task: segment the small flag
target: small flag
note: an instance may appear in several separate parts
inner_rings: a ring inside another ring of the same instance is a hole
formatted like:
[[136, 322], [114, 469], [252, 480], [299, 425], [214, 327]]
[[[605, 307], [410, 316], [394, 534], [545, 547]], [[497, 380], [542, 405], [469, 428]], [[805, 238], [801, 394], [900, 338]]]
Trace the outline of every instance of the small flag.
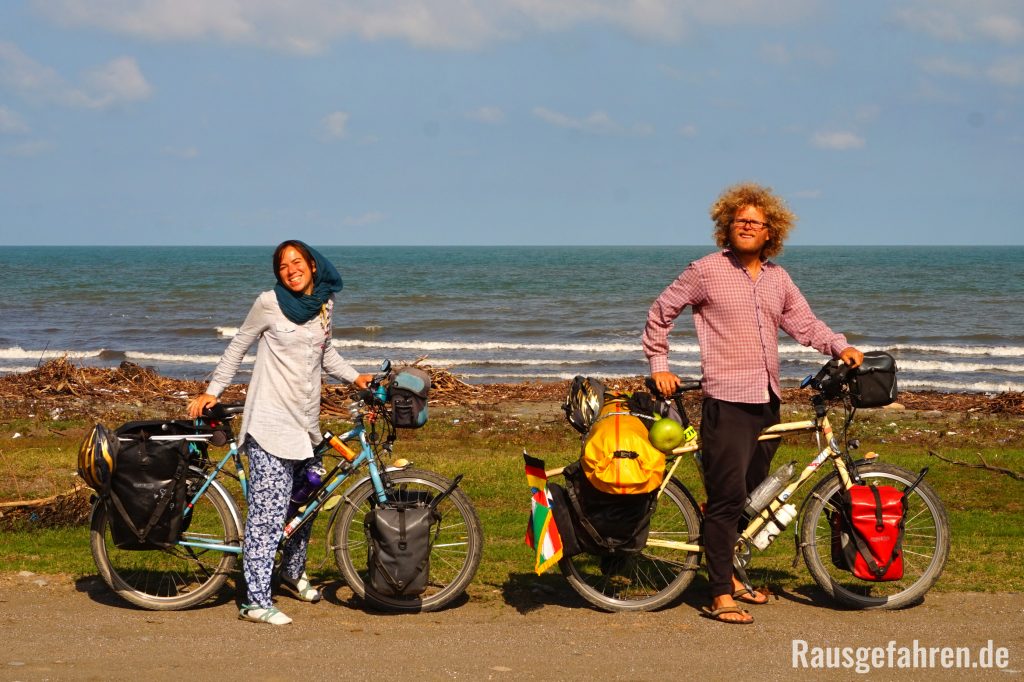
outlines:
[[532, 495], [531, 512], [526, 534], [526, 544], [536, 551], [535, 572], [539, 575], [558, 563], [562, 556], [562, 542], [551, 511], [551, 497], [547, 490], [547, 479], [543, 461], [531, 457], [524, 452], [526, 476]]

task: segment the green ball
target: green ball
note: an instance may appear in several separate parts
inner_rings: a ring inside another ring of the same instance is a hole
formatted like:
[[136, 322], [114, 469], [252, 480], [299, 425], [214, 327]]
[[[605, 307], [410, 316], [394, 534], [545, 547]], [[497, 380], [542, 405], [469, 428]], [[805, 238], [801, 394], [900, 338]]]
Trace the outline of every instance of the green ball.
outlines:
[[681, 444], [684, 439], [684, 429], [679, 423], [671, 419], [663, 418], [656, 421], [651, 427], [649, 431], [649, 439], [653, 446], [663, 452], [670, 452]]

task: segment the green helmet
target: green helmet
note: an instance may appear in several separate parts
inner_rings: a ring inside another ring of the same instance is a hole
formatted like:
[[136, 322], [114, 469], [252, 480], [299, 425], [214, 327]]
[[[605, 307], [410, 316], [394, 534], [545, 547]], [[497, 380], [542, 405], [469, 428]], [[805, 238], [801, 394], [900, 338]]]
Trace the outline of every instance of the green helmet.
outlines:
[[660, 418], [651, 427], [649, 431], [649, 439], [653, 446], [663, 452], [669, 453], [683, 442], [685, 436], [683, 427], [677, 422], [672, 419], [666, 418]]

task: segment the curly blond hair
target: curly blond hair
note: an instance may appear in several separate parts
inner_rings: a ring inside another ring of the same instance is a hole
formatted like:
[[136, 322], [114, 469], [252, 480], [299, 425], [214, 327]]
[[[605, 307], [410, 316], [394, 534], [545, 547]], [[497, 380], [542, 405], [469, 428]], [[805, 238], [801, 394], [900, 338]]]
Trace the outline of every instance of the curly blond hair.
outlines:
[[729, 246], [729, 239], [732, 222], [736, 214], [745, 206], [754, 206], [762, 211], [768, 224], [770, 239], [765, 245], [763, 251], [764, 257], [773, 257], [782, 252], [783, 244], [790, 231], [794, 227], [797, 217], [786, 205], [782, 198], [774, 194], [770, 188], [751, 182], [745, 182], [733, 185], [725, 189], [710, 208], [710, 215], [715, 225], [713, 235], [719, 247], [725, 248]]

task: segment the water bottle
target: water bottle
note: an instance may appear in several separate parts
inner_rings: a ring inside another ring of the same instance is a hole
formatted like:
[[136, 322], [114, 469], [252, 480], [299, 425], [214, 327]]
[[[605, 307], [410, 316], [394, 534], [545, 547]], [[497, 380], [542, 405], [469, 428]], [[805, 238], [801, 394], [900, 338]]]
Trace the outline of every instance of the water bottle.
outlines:
[[343, 458], [350, 463], [356, 458], [357, 454], [352, 450], [336, 436], [329, 431], [323, 431], [323, 441], [314, 449], [315, 453], [321, 455], [329, 449], [333, 449]]
[[766, 549], [788, 524], [795, 518], [797, 511], [794, 505], [790, 504], [786, 504], [776, 511], [773, 517], [757, 535], [752, 539], [752, 543], [757, 549], [762, 550]]
[[292, 494], [286, 518], [291, 518], [297, 513], [299, 508], [305, 503], [316, 489], [321, 485], [323, 477], [327, 473], [325, 468], [315, 463], [305, 467], [305, 482]]
[[766, 508], [792, 478], [795, 473], [796, 462], [794, 461], [779, 468], [767, 478], [749, 495], [744, 511], [748, 518], [753, 518]]

